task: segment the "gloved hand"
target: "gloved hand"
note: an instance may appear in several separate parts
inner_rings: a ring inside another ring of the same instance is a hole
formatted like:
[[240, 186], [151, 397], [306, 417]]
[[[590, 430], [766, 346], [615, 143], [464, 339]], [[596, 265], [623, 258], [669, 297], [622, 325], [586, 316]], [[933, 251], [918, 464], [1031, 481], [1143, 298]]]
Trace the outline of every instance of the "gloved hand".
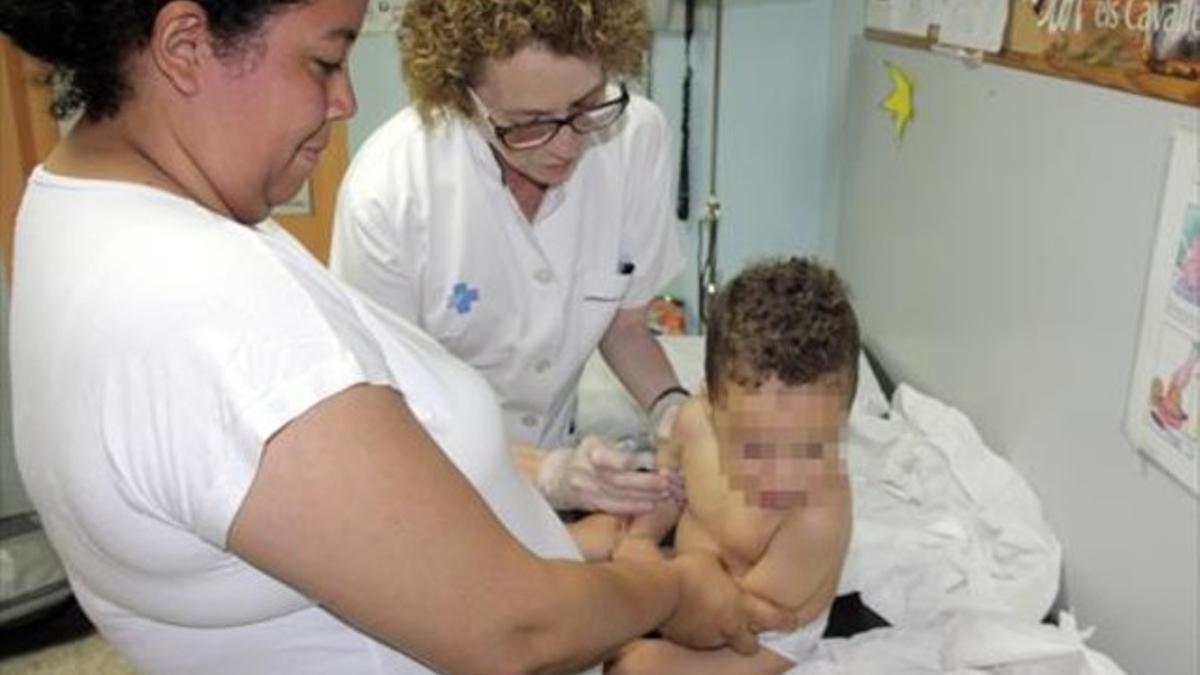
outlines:
[[571, 509], [598, 510], [620, 515], [636, 515], [651, 511], [657, 502], [672, 497], [674, 480], [666, 473], [637, 472], [638, 459], [635, 452], [622, 450], [611, 446], [598, 436], [584, 437], [577, 448], [562, 448], [549, 451], [544, 457], [538, 469], [536, 485], [555, 509]]

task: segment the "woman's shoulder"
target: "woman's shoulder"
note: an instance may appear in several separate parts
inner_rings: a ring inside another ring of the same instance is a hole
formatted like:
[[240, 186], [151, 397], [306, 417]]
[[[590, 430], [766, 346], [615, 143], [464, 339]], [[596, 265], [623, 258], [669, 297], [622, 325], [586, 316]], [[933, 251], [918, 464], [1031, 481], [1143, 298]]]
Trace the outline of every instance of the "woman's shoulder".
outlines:
[[646, 167], [669, 150], [670, 131], [665, 117], [656, 104], [640, 95], [631, 93], [629, 104], [620, 122], [612, 127], [613, 131], [601, 134], [602, 141], [589, 151], [588, 156], [608, 167], [614, 176], [623, 176], [631, 184], [643, 189], [647, 169], [641, 168], [631, 171], [634, 167]]
[[436, 114], [429, 118], [422, 117], [414, 106], [407, 106], [382, 123], [369, 134], [354, 154], [355, 164], [362, 158], [372, 161], [384, 160], [415, 161], [437, 153], [462, 142], [470, 129], [468, 124], [460, 115], [448, 113]]
[[631, 94], [630, 101], [626, 114], [628, 118], [627, 133], [640, 139], [651, 139], [662, 144], [669, 136], [669, 127], [665, 115], [656, 103], [639, 94]]
[[665, 127], [667, 123], [665, 115], [656, 102], [638, 93], [631, 93], [627, 114], [639, 124], [660, 126]]
[[30, 181], [20, 221], [19, 235], [29, 248], [53, 263], [69, 264], [71, 256], [90, 265], [109, 264], [116, 271], [128, 262], [131, 272], [147, 271], [170, 274], [188, 269], [184, 262], [204, 259], [208, 252], [220, 257], [245, 238], [250, 228], [205, 208], [191, 200], [160, 189], [128, 181], [85, 178], [53, 174], [39, 168]]
[[380, 200], [389, 195], [403, 194], [410, 198], [428, 193], [427, 187], [434, 184], [457, 185], [457, 180], [438, 180], [439, 175], [455, 172], [460, 162], [456, 160], [469, 151], [471, 128], [457, 115], [443, 115], [427, 120], [422, 118], [414, 107], [410, 106], [397, 113], [373, 131], [355, 151], [345, 176], [339, 198], [357, 201], [365, 199]]

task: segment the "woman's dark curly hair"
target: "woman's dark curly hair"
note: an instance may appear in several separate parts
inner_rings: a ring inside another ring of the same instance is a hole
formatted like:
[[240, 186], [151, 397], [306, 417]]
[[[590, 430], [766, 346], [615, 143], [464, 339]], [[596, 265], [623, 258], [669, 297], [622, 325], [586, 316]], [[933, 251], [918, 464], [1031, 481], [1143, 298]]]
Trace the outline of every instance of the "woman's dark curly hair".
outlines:
[[813, 259], [790, 258], [761, 261], [745, 269], [720, 292], [711, 307], [706, 343], [705, 372], [709, 399], [716, 404], [724, 399], [724, 383], [730, 381], [754, 390], [773, 376], [788, 386], [809, 384], [829, 374], [846, 373], [850, 378], [848, 397], [852, 397], [856, 384], [860, 339], [857, 319], [844, 285], [835, 272]]
[[[89, 120], [99, 120], [116, 114], [130, 92], [126, 69], [128, 57], [148, 43], [158, 12], [171, 0], [3, 0], [0, 4], [0, 33], [9, 36], [18, 47], [51, 66], [47, 81], [54, 87], [53, 114], [61, 120], [80, 109]], [[299, 3], [308, 0], [195, 0], [208, 14], [209, 27], [217, 53], [233, 53], [244, 38], [255, 35], [267, 17], [280, 6]]]
[[469, 116], [473, 108], [467, 90], [488, 58], [505, 59], [529, 44], [540, 43], [557, 54], [596, 59], [607, 74], [625, 77], [640, 75], [650, 36], [644, 0], [409, 0], [403, 9], [398, 34], [402, 56], [402, 67], [409, 92], [422, 118], [429, 122], [434, 112], [456, 111]]

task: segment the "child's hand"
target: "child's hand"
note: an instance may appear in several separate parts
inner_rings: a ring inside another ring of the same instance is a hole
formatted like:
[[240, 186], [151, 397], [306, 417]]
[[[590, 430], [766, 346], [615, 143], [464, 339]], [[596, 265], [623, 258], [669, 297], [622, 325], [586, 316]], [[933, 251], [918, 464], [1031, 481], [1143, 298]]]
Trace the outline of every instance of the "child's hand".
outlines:
[[750, 631], [757, 633], [768, 631], [790, 632], [796, 630], [802, 623], [801, 617], [795, 612], [781, 606], [770, 600], [743, 589], [742, 604], [744, 612], [748, 618]]
[[657, 561], [666, 560], [665, 556], [656, 543], [642, 537], [624, 537], [616, 543], [610, 558], [615, 561]]
[[749, 628], [743, 598], [744, 594], [716, 557], [705, 553], [689, 553], [675, 557], [672, 562], [679, 571], [681, 579], [679, 600], [672, 614], [659, 629], [666, 638], [685, 646], [701, 649], [715, 648], [727, 645], [739, 654], [752, 655], [758, 650], [757, 642]]
[[658, 502], [651, 511], [634, 517], [629, 525], [625, 536], [646, 539], [656, 544], [660, 543], [669, 531], [676, 526], [684, 508], [684, 502], [673, 498], [668, 498]]

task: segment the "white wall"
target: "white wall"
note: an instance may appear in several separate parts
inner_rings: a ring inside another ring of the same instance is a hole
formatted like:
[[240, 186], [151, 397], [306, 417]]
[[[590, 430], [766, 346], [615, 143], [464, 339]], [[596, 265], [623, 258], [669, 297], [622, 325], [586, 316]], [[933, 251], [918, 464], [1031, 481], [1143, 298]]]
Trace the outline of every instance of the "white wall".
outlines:
[[349, 150], [352, 155], [367, 138], [371, 132], [396, 113], [410, 101], [401, 76], [399, 55], [395, 37], [389, 33], [366, 33], [360, 37], [351, 54], [350, 61], [351, 77], [356, 93], [359, 106], [357, 113], [349, 122]]
[[[728, 280], [750, 259], [793, 252], [832, 255], [832, 220], [826, 216], [837, 196], [828, 190], [828, 166], [837, 136], [831, 91], [831, 77], [845, 67], [831, 68], [835, 39], [831, 29], [835, 14], [847, 0], [725, 0], [721, 56], [722, 72], [718, 136], [717, 194], [722, 214], [718, 251], [719, 279]], [[715, 53], [712, 32], [702, 32], [694, 40], [695, 77], [693, 94], [692, 215], [684, 230], [689, 262], [685, 275], [669, 288], [695, 311], [697, 292], [696, 266], [697, 226], [709, 188], [712, 73]], [[674, 129], [679, 129], [683, 45], [679, 34], [658, 34], [654, 49], [653, 97], [664, 110]], [[700, 0], [700, 11], [710, 18], [713, 0]]]
[[[928, 53], [858, 39], [849, 77], [848, 124], [844, 140], [843, 218], [838, 235], [837, 260], [850, 282], [868, 335], [887, 366], [905, 380], [966, 410], [994, 448], [1008, 455], [1038, 491], [1065, 548], [1067, 593], [1083, 624], [1099, 626], [1093, 644], [1115, 658], [1132, 675], [1197, 675], [1200, 601], [1200, 507], [1195, 496], [1136, 455], [1121, 431], [1139, 325], [1141, 306], [1172, 129], [1180, 123], [1200, 124], [1196, 109], [1081, 84], [990, 66], [974, 68]], [[885, 58], [906, 68], [915, 77], [917, 116], [900, 146], [890, 138], [891, 122], [878, 105], [890, 90], [882, 63]]]

